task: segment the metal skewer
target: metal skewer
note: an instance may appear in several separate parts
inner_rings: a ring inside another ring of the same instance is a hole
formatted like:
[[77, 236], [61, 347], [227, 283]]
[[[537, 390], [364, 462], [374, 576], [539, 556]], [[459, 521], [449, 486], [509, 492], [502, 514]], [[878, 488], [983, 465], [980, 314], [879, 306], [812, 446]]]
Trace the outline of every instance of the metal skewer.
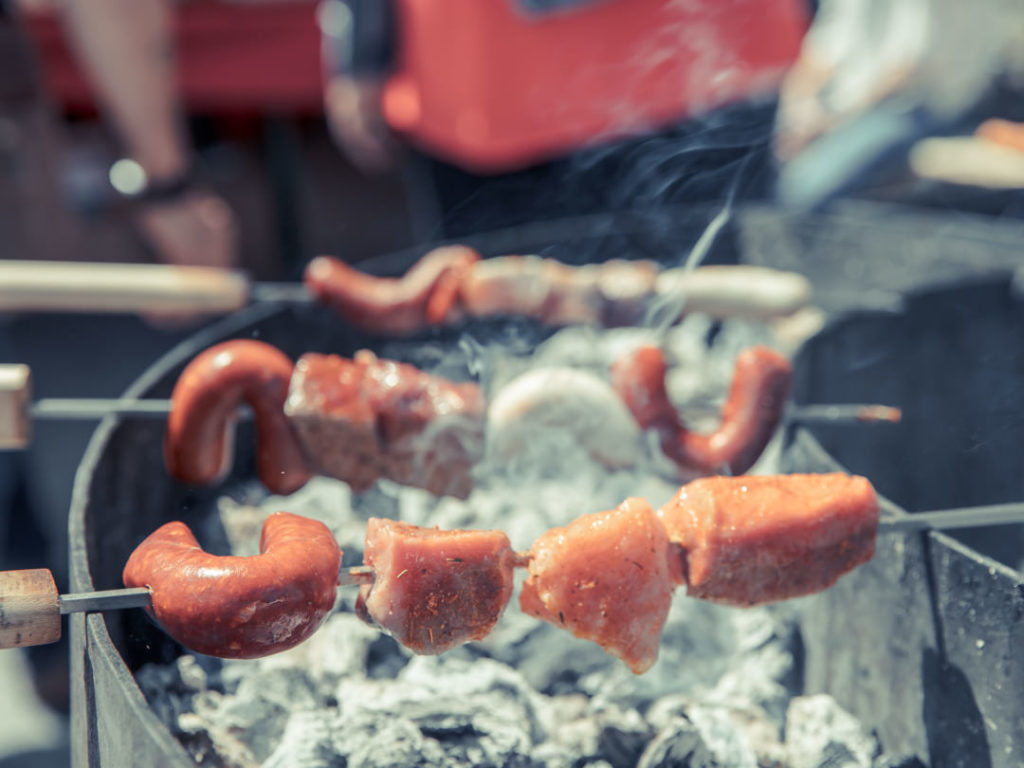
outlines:
[[[124, 588], [83, 593], [71, 593], [58, 596], [60, 614], [67, 614], [79, 612], [89, 612], [149, 607], [151, 603], [151, 591], [147, 588]], [[368, 566], [355, 566], [348, 568], [342, 568], [339, 572], [338, 587], [355, 586], [372, 583], [374, 578], [373, 569]]]
[[1024, 504], [1020, 503], [1004, 504], [970, 507], [951, 510], [929, 511], [882, 518], [879, 525], [880, 532], [909, 532], [925, 530], [945, 530], [975, 527], [983, 527], [1024, 523]]
[[[879, 521], [879, 533], [903, 533], [927, 530], [943, 530], [1024, 523], [1024, 504], [1004, 504], [909, 514], [895, 518], [885, 517]], [[150, 607], [150, 590], [143, 588], [126, 588], [85, 593], [59, 595], [60, 614]], [[374, 571], [370, 566], [356, 566], [341, 569], [339, 573], [339, 587], [354, 586], [373, 583]], [[526, 567], [530, 553], [518, 552], [515, 561], [516, 567]]]
[[809, 405], [792, 406], [787, 412], [787, 418], [791, 421], [802, 423], [816, 423], [846, 421], [853, 421], [863, 423], [899, 423], [902, 418], [902, 410], [896, 407], [876, 404], [815, 404]]
[[[165, 418], [170, 412], [170, 400], [153, 399], [52, 398], [46, 398], [33, 403], [28, 411], [34, 419], [71, 420], [96, 420], [112, 415], [135, 418]], [[790, 407], [786, 415], [789, 420], [801, 423], [848, 422], [874, 423], [879, 422], [898, 423], [903, 415], [899, 408], [877, 404], [817, 404]], [[239, 413], [244, 417], [251, 417], [251, 411], [244, 406]]]
[[[145, 588], [130, 588], [60, 595], [50, 572], [45, 569], [0, 572], [0, 648], [11, 648], [56, 642], [61, 636], [61, 615], [79, 612], [92, 612], [147, 607], [151, 606], [151, 591]], [[893, 503], [880, 497], [880, 506], [888, 514], [879, 521], [878, 533], [899, 533], [1024, 523], [1024, 503], [995, 505], [893, 516], [897, 509]], [[339, 587], [371, 584], [374, 579], [373, 569], [367, 565], [340, 569], [338, 583]], [[526, 567], [530, 556], [528, 552], [516, 552], [514, 563], [516, 567]]]

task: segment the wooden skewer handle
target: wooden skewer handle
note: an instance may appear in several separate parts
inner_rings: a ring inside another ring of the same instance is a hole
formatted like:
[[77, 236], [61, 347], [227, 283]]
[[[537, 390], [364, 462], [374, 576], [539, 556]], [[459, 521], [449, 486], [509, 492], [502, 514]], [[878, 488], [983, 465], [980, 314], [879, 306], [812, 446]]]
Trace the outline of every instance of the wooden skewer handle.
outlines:
[[789, 316], [808, 305], [811, 299], [811, 284], [805, 277], [796, 273], [755, 266], [706, 266], [690, 271], [682, 269], [669, 269], [659, 275], [656, 290], [661, 296], [681, 294], [685, 296], [684, 311], [704, 313], [716, 318], [742, 317], [759, 320]]
[[31, 425], [30, 410], [32, 398], [31, 372], [29, 366], [18, 364], [0, 364], [0, 450], [23, 449], [28, 445], [31, 439]]
[[138, 314], [165, 313], [202, 315], [231, 313], [249, 303], [250, 285], [248, 278], [240, 272], [204, 267], [188, 267], [164, 265], [31, 261], [0, 260], [0, 312], [66, 312], [104, 314]]
[[59, 593], [51, 573], [46, 568], [0, 572], [0, 648], [12, 648], [53, 643], [61, 638], [61, 618]]

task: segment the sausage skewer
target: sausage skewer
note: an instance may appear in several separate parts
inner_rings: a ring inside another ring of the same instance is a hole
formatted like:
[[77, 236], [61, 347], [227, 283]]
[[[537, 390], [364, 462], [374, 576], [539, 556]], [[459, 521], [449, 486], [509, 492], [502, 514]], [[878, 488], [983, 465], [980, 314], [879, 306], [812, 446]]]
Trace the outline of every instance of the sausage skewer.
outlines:
[[[755, 267], [710, 267], [680, 277], [649, 262], [615, 262], [609, 267], [572, 267], [539, 257], [503, 256], [481, 262], [479, 254], [462, 246], [449, 246], [430, 252], [402, 278], [375, 278], [328, 257], [314, 259], [307, 270], [306, 284], [253, 282], [242, 272], [206, 267], [159, 265], [6, 260], [0, 263], [0, 312], [49, 312], [211, 315], [232, 313], [252, 303], [303, 304], [319, 301], [335, 308], [342, 316], [376, 333], [407, 333], [455, 321], [463, 316], [528, 315], [557, 324], [608, 320], [615, 324], [634, 319], [640, 298], [684, 291], [690, 298], [687, 311], [705, 311], [718, 317], [744, 316], [764, 319], [787, 316], [808, 303], [809, 283], [799, 275]], [[549, 293], [548, 281], [564, 300], [531, 303], [530, 294]]]
[[[60, 639], [61, 632], [60, 615], [81, 612], [98, 612], [152, 607], [152, 591], [147, 588], [127, 588], [59, 595], [51, 573], [45, 569], [0, 572], [0, 649], [52, 643]], [[884, 516], [878, 522], [878, 533], [884, 534], [1017, 524], [1024, 522], [1024, 504], [1002, 504], [961, 509], [923, 512], [910, 515]], [[338, 587], [357, 586], [362, 587], [373, 583], [374, 573], [370, 566], [357, 566], [339, 570]], [[529, 553], [515, 553], [514, 566], [527, 567], [529, 560]], [[885, 499], [879, 498], [883, 511], [892, 506]]]
[[[144, 398], [44, 398], [32, 402], [31, 374], [28, 366], [17, 364], [0, 364], [0, 449], [23, 448], [30, 442], [30, 424], [37, 420], [54, 421], [91, 421], [113, 416], [142, 419], [166, 419], [172, 409], [172, 401], [168, 399]], [[875, 423], [884, 422], [895, 423], [900, 421], [901, 416], [899, 408], [877, 404], [813, 404], [809, 405], [791, 405], [786, 409], [784, 420], [793, 423], [846, 422]], [[253, 414], [249, 406], [241, 405], [236, 416], [241, 419], [251, 419]]]
[[750, 266], [718, 266], [662, 269], [657, 262], [619, 259], [577, 267], [537, 256], [502, 256], [484, 260], [472, 249], [462, 246], [446, 246], [428, 253], [399, 278], [381, 278], [366, 274], [332, 257], [318, 257], [309, 263], [303, 281], [311, 294], [351, 323], [372, 333], [411, 334], [432, 327], [457, 323], [466, 317], [527, 316], [553, 326], [580, 324], [610, 327], [644, 324], [655, 307], [673, 307], [663, 322], [671, 326], [685, 313], [703, 313], [717, 319], [736, 317], [765, 320], [787, 317], [808, 306], [811, 293], [809, 280], [795, 273]]

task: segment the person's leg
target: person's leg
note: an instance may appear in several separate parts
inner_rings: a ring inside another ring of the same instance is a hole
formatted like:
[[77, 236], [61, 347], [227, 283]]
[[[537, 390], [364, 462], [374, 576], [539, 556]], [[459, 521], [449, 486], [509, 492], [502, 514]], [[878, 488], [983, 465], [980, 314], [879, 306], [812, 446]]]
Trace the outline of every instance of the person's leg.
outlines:
[[[64, 0], [66, 26], [76, 52], [128, 154], [141, 167], [151, 185], [172, 186], [190, 174], [193, 159], [182, 118], [182, 108], [176, 73], [173, 28], [174, 4], [169, 0]], [[171, 263], [233, 266], [238, 261], [236, 224], [231, 210], [219, 196], [207, 190], [195, 189], [156, 204], [147, 205], [138, 215], [138, 224], [160, 259]]]

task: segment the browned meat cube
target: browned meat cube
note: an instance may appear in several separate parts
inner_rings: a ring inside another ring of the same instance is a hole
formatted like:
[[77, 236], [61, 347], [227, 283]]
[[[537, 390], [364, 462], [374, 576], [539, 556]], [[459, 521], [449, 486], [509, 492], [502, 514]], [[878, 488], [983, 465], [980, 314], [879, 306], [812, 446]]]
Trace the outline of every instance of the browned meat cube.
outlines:
[[361, 607], [371, 619], [417, 654], [438, 654], [463, 643], [484, 638], [499, 620], [513, 593], [515, 556], [506, 535], [501, 531], [443, 530], [422, 527], [380, 518], [370, 518], [367, 527], [364, 562], [374, 568], [375, 578], [371, 587], [364, 589]]
[[670, 607], [672, 591], [680, 576], [671, 570], [679, 564], [665, 532], [648, 503], [642, 499], [631, 497], [614, 510], [584, 515], [566, 526], [550, 530], [539, 538], [532, 547], [528, 578], [521, 589], [520, 604], [525, 612], [564, 628], [581, 638], [592, 640], [624, 660], [637, 675], [650, 668], [657, 659], [662, 630]]
[[357, 491], [367, 490], [381, 476], [440, 495], [467, 496], [472, 486], [470, 473], [483, 451], [484, 398], [478, 386], [471, 383], [458, 384], [423, 372], [410, 365], [379, 359], [370, 352], [361, 351], [351, 361], [334, 355], [308, 354], [298, 360], [285, 408], [310, 460], [319, 472], [348, 482]]

